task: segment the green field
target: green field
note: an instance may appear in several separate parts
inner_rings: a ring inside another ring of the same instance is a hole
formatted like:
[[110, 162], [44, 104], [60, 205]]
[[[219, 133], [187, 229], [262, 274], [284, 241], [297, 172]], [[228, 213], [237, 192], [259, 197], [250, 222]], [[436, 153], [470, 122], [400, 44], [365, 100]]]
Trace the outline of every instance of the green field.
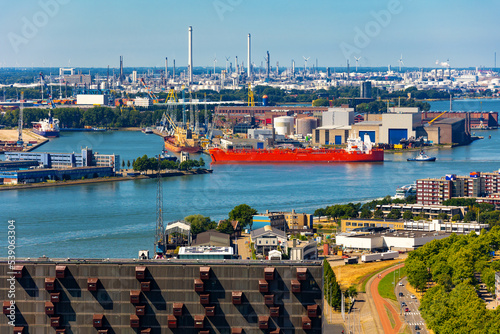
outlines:
[[[394, 277], [394, 273], [391, 272], [391, 273], [382, 278], [379, 284], [378, 289], [379, 293], [381, 297], [391, 299], [397, 301], [397, 299], [394, 290], [395, 290], [395, 286], [393, 283]], [[403, 268], [397, 269], [395, 272], [395, 283], [396, 285], [398, 281], [398, 277], [402, 277], [406, 276], [406, 271], [404, 266]]]

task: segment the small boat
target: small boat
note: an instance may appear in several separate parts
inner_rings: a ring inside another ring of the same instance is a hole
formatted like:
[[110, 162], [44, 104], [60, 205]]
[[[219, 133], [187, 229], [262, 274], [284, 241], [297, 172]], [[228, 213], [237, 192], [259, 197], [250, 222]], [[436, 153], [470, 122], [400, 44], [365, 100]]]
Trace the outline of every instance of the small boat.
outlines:
[[436, 157], [432, 157], [428, 156], [423, 150], [421, 151], [420, 151], [419, 155], [414, 158], [408, 158], [407, 161], [423, 161], [421, 162], [428, 161], [435, 161], [436, 159]]
[[147, 128], [142, 129], [142, 132], [145, 134], [152, 134], [153, 132], [153, 130], [149, 127], [145, 127]]

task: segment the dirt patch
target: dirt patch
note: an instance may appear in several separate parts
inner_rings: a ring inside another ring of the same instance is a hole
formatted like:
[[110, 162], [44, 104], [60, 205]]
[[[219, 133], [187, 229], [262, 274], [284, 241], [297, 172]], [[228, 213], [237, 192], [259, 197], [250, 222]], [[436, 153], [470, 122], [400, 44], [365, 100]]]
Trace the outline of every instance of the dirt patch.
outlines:
[[364, 263], [349, 265], [340, 265], [331, 264], [336, 276], [338, 282], [342, 289], [348, 288], [353, 285], [359, 285], [371, 277], [373, 273], [384, 269], [393, 265], [401, 261], [400, 259], [394, 259], [396, 260], [383, 261], [368, 263]]

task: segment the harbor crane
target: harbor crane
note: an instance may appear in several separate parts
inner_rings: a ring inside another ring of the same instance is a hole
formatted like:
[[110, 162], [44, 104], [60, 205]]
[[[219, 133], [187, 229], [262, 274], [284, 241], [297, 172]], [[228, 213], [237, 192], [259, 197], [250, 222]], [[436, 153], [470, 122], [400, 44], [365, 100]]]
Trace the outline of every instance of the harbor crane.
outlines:
[[153, 104], [158, 103], [158, 97], [153, 93], [152, 89], [147, 86], [144, 80], [144, 78], [141, 78], [140, 81], [141, 83], [146, 89], [149, 96], [152, 99], [153, 103]]
[[250, 82], [249, 81], [248, 88], [248, 106], [252, 106], [253, 107], [255, 106], [254, 95], [252, 88], [252, 86]]

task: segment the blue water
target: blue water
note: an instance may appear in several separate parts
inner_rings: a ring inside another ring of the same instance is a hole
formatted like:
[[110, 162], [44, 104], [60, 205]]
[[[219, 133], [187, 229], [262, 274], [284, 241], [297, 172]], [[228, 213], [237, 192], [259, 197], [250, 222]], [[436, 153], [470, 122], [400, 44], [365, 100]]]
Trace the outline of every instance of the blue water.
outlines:
[[[441, 177], [449, 172], [464, 175], [472, 171], [492, 171], [500, 169], [500, 132], [493, 130], [477, 133], [487, 138], [462, 147], [430, 150], [430, 154], [438, 157], [435, 163], [418, 163], [405, 161], [416, 153], [387, 154], [384, 163], [252, 165], [213, 165], [213, 174], [168, 178], [163, 179], [164, 199], [164, 221], [170, 221], [198, 213], [209, 216], [214, 220], [226, 218], [229, 211], [238, 204], [247, 203], [261, 212], [267, 210], [298, 210], [312, 213], [316, 208], [337, 203], [359, 202], [394, 194], [397, 187], [425, 177]], [[31, 258], [43, 255], [51, 257], [121, 258], [136, 257], [139, 249], [153, 249], [155, 218], [156, 180], [129, 181], [27, 190], [0, 191], [0, 220], [4, 226], [0, 238], [0, 257], [6, 256], [7, 220], [15, 218], [18, 256]], [[144, 154], [152, 156], [161, 151], [162, 139], [154, 135], [146, 135], [139, 132], [76, 132], [67, 133], [39, 148], [38, 151], [79, 151], [83, 145], [104, 154], [113, 153], [119, 154], [126, 162]], [[479, 100], [465, 101], [471, 110], [480, 110]], [[500, 111], [500, 101], [487, 101], [492, 111]], [[433, 102], [433, 110], [445, 109], [448, 102]], [[210, 161], [208, 156], [202, 155], [206, 162]], [[454, 106], [462, 102], [455, 101]]]

